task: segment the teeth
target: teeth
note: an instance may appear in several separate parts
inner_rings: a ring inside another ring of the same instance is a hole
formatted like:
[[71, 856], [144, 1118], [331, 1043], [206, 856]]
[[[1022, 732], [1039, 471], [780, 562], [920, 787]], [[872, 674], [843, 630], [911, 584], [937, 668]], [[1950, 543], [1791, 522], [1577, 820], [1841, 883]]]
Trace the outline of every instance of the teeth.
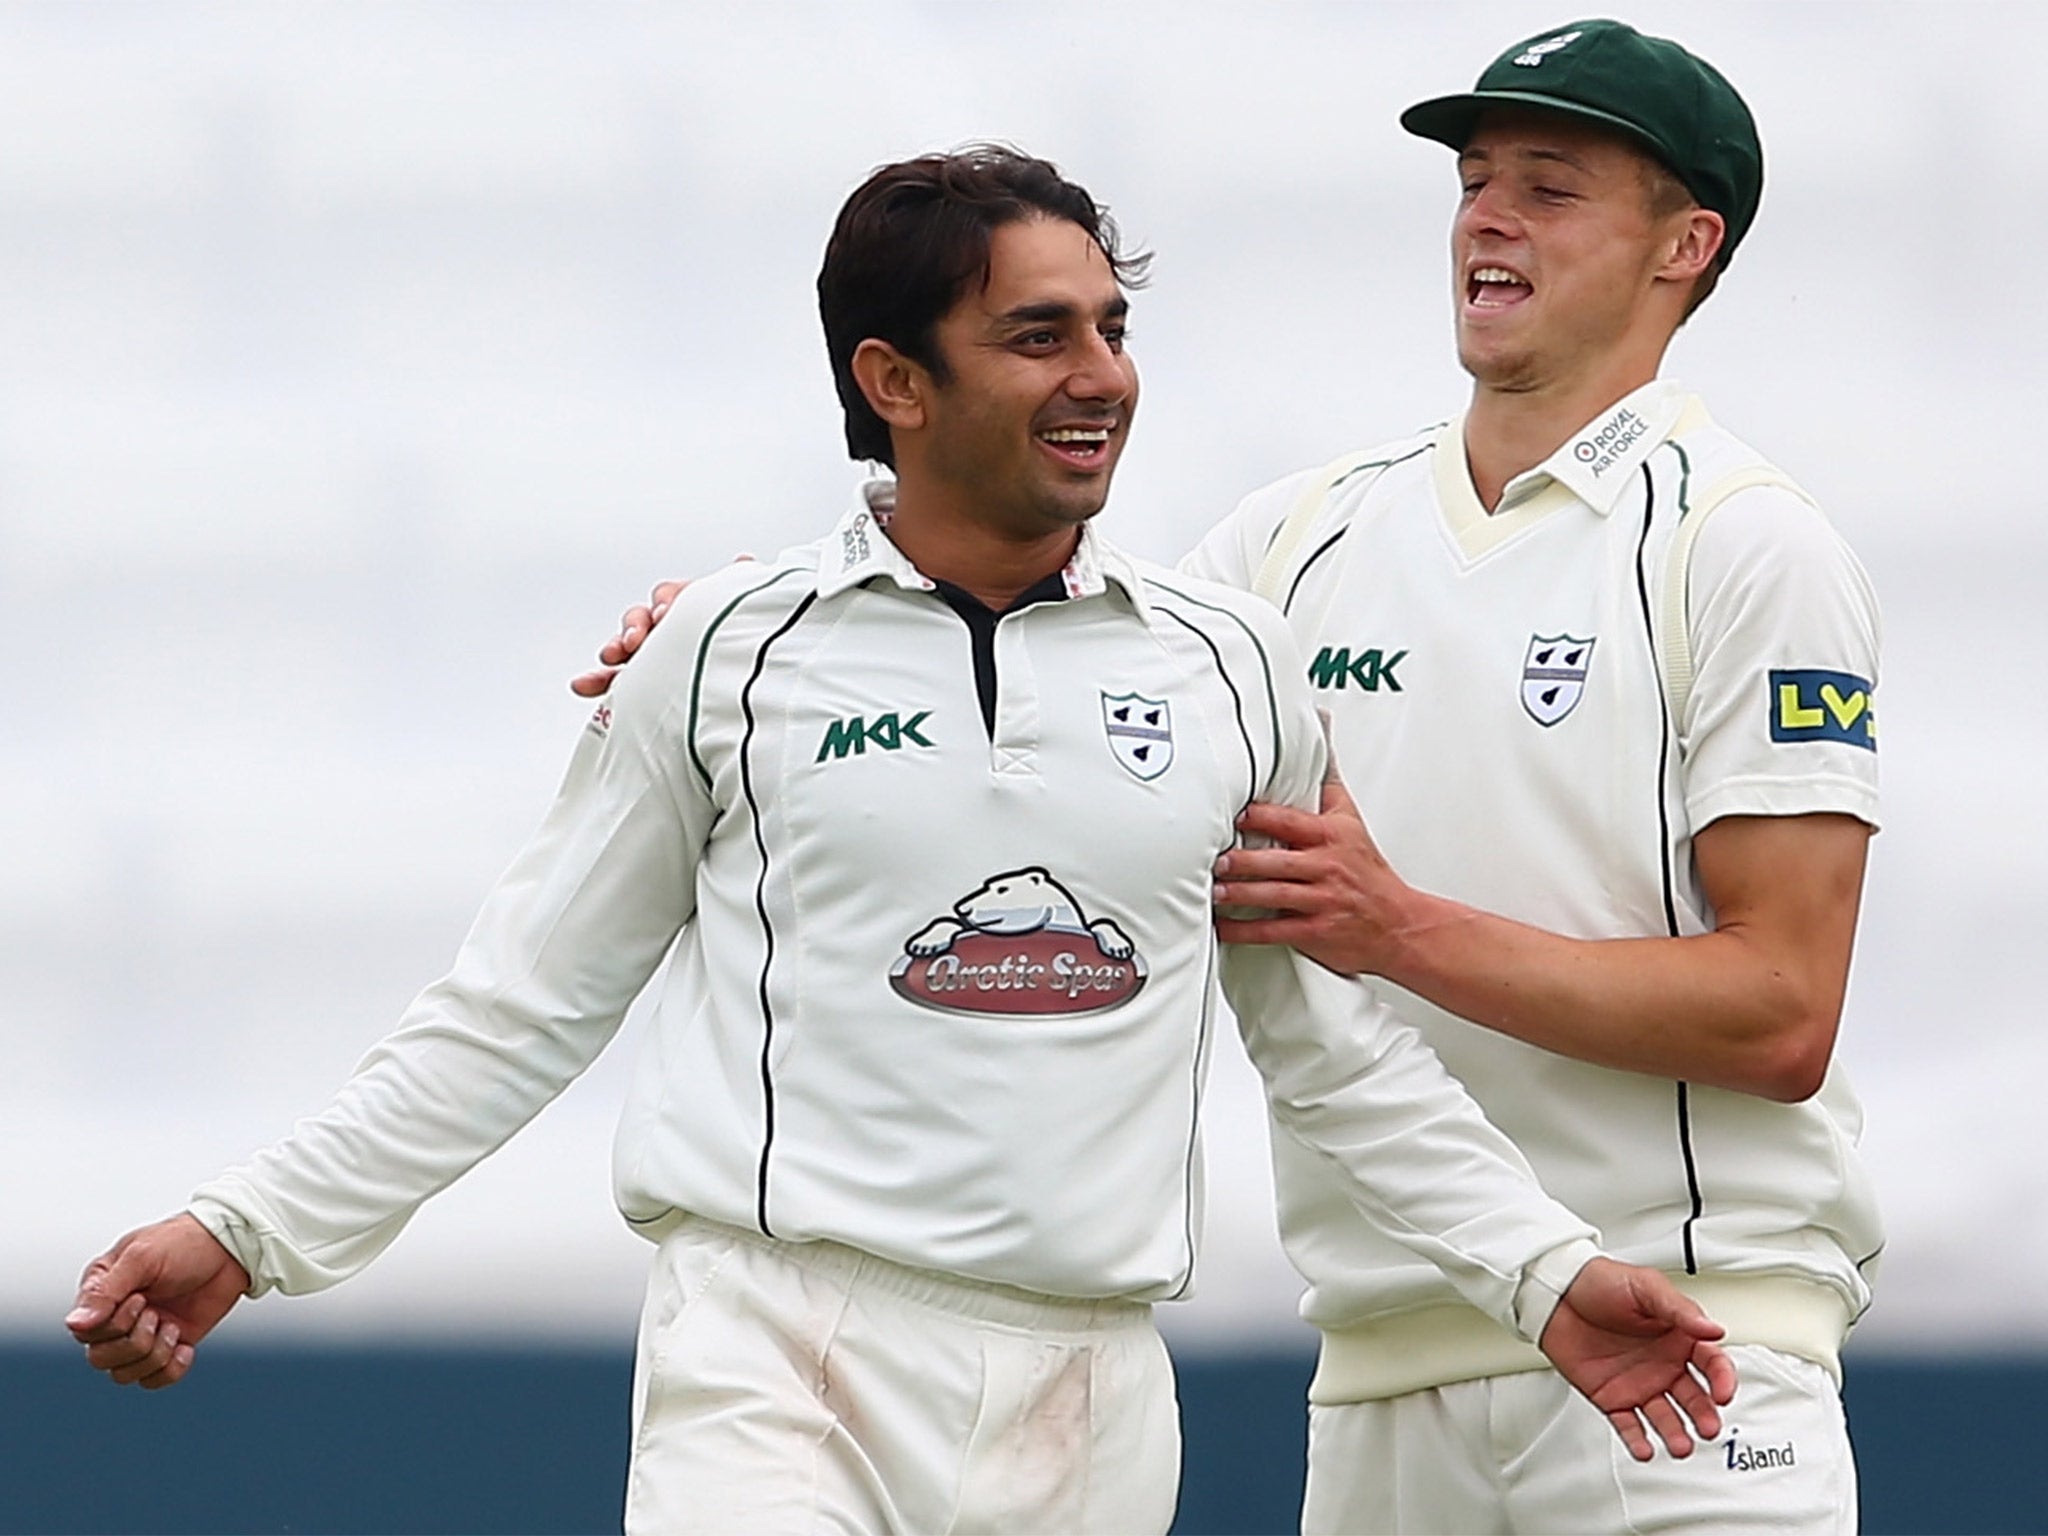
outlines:
[[1102, 443], [1108, 440], [1109, 433], [1107, 429], [1089, 429], [1068, 428], [1050, 430], [1040, 435], [1045, 440], [1051, 442], [1077, 442]]
[[1526, 281], [1518, 275], [1506, 269], [1497, 267], [1484, 267], [1473, 270], [1472, 280], [1478, 283], [1527, 285]]

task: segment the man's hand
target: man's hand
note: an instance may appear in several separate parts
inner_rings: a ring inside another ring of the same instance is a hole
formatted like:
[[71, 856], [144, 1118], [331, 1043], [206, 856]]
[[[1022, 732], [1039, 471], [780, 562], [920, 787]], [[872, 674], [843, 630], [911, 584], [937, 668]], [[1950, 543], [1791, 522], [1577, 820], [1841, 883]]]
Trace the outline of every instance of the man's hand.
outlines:
[[653, 587], [648, 604], [629, 607], [622, 616], [618, 633], [599, 648], [598, 659], [604, 665], [570, 680], [571, 691], [583, 697], [600, 697], [608, 691], [619, 668], [626, 664], [665, 614], [686, 583], [679, 581], [664, 581]]
[[196, 1347], [250, 1287], [250, 1275], [196, 1219], [187, 1212], [130, 1233], [85, 1268], [74, 1308], [64, 1321], [76, 1340], [87, 1346], [87, 1362], [121, 1384], [137, 1383], [147, 1389], [158, 1389], [181, 1381], [192, 1365]]
[[1265, 909], [1277, 915], [1251, 919], [1218, 918], [1218, 938], [1227, 943], [1287, 944], [1339, 975], [1381, 973], [1390, 954], [1390, 944], [1408, 920], [1403, 914], [1415, 893], [1391, 870], [1333, 765], [1323, 782], [1319, 814], [1274, 804], [1254, 803], [1239, 817], [1238, 827], [1249, 838], [1269, 841], [1276, 846], [1235, 848], [1217, 863], [1213, 901], [1219, 906]]
[[1566, 1380], [1603, 1411], [1632, 1455], [1641, 1462], [1655, 1455], [1644, 1421], [1675, 1458], [1690, 1456], [1695, 1444], [1687, 1426], [1709, 1440], [1721, 1433], [1720, 1407], [1732, 1401], [1736, 1384], [1734, 1363], [1715, 1342], [1724, 1330], [1658, 1271], [1597, 1257], [1581, 1270], [1546, 1327], [1539, 1345]]

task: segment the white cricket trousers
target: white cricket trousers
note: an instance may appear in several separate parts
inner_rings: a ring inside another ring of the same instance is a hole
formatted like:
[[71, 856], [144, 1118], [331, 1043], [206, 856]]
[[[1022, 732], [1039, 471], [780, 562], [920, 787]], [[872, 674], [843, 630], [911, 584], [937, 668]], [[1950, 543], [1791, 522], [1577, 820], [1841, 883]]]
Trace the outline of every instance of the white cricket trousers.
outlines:
[[1131, 1536], [1168, 1530], [1179, 1490], [1179, 1428], [1172, 1369], [1146, 1304], [1061, 1300], [901, 1267], [835, 1243], [789, 1244], [689, 1217], [659, 1244], [639, 1333], [625, 1530], [645, 1536], [864, 1533], [1016, 1532]]
[[1854, 1536], [1858, 1518], [1856, 1476], [1839, 1395], [1831, 1375], [1809, 1361], [1752, 1344], [1728, 1347], [1740, 1377], [1719, 1438], [1677, 1461], [1661, 1449], [1651, 1462], [1636, 1463], [1602, 1416], [1553, 1371], [1532, 1371], [1459, 1383], [1379, 1401], [1311, 1407], [1308, 1485], [1302, 1519], [1304, 1536], [1522, 1536], [1658, 1533], [1803, 1533], [1807, 1536]]

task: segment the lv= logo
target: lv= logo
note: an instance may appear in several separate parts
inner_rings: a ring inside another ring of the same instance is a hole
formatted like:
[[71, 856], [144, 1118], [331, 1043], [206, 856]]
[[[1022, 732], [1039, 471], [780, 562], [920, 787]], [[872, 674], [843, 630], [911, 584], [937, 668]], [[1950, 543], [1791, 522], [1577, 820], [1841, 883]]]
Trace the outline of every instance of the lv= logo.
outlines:
[[1781, 743], [1835, 741], [1876, 751], [1876, 732], [1871, 683], [1855, 675], [1823, 669], [1772, 669], [1769, 674], [1770, 740]]

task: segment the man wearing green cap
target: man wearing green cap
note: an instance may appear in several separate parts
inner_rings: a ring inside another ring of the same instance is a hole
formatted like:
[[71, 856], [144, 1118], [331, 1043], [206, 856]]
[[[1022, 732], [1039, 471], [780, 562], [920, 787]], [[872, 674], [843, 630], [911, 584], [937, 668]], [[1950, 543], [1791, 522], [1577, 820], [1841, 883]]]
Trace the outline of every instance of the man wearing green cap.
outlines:
[[[1861, 1113], [1832, 1057], [1876, 797], [1876, 607], [1859, 565], [1804, 493], [1658, 372], [1674, 332], [1709, 293], [1755, 217], [1762, 153], [1748, 108], [1718, 71], [1676, 44], [1592, 19], [1538, 33], [1499, 55], [1471, 92], [1418, 103], [1402, 124], [1457, 151], [1462, 193], [1452, 227], [1454, 329], [1474, 392], [1462, 418], [1256, 491], [1187, 560], [1188, 570], [1265, 593], [1286, 611], [1331, 724], [1346, 783], [1327, 787], [1321, 816], [1261, 805], [1240, 823], [1279, 846], [1231, 853], [1219, 864], [1215, 900], [1281, 914], [1218, 925], [1227, 940], [1290, 944], [1365, 984], [1417, 1027], [1562, 1201], [1596, 1224], [1619, 1256], [1668, 1270], [1727, 1327], [1742, 1381], [1722, 1443], [1688, 1459], [1636, 1464], [1546, 1363], [1351, 1211], [1332, 1175], [1282, 1129], [1273, 1139], [1283, 1238], [1324, 1341], [1312, 1396], [1306, 1531], [1854, 1530], [1857, 1491], [1838, 1393], [1843, 1336], [1867, 1305], [1880, 1224], [1855, 1148]], [[600, 654], [613, 667], [630, 655], [673, 591], [662, 587]]]
[[1840, 1344], [1862, 1309], [1882, 1235], [1855, 1145], [1862, 1116], [1832, 1056], [1876, 799], [1876, 606], [1857, 562], [1804, 493], [1658, 373], [1671, 336], [1711, 288], [1754, 219], [1762, 151], [1746, 105], [1719, 72], [1674, 43], [1592, 19], [1537, 34], [1500, 55], [1471, 92], [1418, 103], [1402, 125], [1457, 150], [1462, 193], [1452, 230], [1456, 340], [1474, 391], [1463, 418], [1257, 491], [1193, 554], [1187, 568], [1262, 591], [1286, 608], [1325, 706], [1346, 783], [1326, 790], [1322, 815], [1256, 806], [1240, 824], [1280, 846], [1231, 852], [1220, 865], [1215, 899], [1281, 915], [1219, 925], [1227, 940], [1291, 943], [1338, 972], [1358, 975], [1418, 1028], [1560, 1199], [1595, 1223], [1618, 1255], [1669, 1271], [1726, 1325], [1742, 1381], [1722, 1443], [1691, 1459], [1640, 1466], [1611, 1453], [1555, 1373], [1332, 1200], [1328, 1174], [1282, 1132], [1274, 1138], [1283, 1239], [1311, 1286], [1303, 1310], [1324, 1335], [1312, 1396], [1307, 1531], [1854, 1530], [1856, 1480], [1838, 1395]]

